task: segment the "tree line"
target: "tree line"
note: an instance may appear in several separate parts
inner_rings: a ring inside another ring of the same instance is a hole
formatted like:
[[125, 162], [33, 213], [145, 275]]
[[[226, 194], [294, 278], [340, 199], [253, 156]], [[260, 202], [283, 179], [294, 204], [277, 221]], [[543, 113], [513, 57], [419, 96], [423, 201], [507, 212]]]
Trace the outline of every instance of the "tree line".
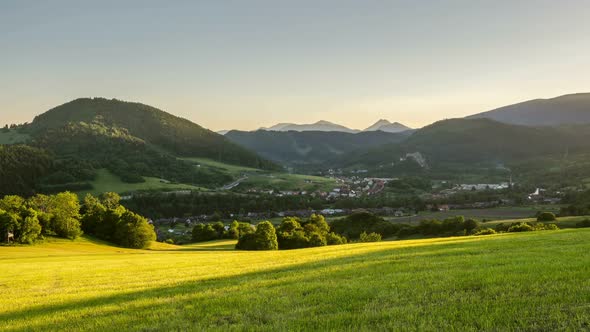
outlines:
[[226, 227], [223, 223], [219, 222], [206, 224], [198, 224], [193, 227], [192, 236], [192, 240], [195, 242], [207, 241], [224, 238], [239, 239], [235, 249], [248, 250], [273, 250], [278, 249], [282, 250], [325, 246], [343, 244], [347, 242], [346, 238], [330, 231], [330, 227], [322, 215], [312, 214], [308, 219], [302, 219], [295, 217], [286, 217], [277, 228], [268, 221], [260, 222], [256, 227], [248, 223], [235, 221]]
[[97, 198], [88, 194], [81, 205], [78, 196], [69, 192], [64, 192], [53, 195], [38, 194], [27, 199], [16, 195], [4, 196], [0, 201], [0, 231], [4, 242], [12, 241], [23, 244], [32, 244], [48, 236], [52, 236], [69, 239], [75, 239], [85, 233], [124, 247], [135, 248], [146, 248], [150, 242], [155, 240], [155, 234], [153, 226], [148, 223], [147, 219], [128, 210], [119, 203], [119, 196], [114, 193], [106, 193]]

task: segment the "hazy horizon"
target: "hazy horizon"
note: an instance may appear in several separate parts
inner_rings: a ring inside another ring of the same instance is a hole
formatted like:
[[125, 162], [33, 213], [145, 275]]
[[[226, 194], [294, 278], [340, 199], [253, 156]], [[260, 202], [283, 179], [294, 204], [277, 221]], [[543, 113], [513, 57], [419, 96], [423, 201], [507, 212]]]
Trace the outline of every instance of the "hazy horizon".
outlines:
[[3, 46], [0, 82], [0, 125], [26, 122], [51, 108], [80, 97], [104, 97], [144, 103], [185, 118], [212, 130], [242, 129], [252, 130], [282, 122], [309, 123], [325, 120], [362, 130], [382, 118], [417, 128], [445, 118], [461, 117], [536, 98], [548, 98], [590, 90], [590, 45], [586, 41], [590, 31], [590, 3], [583, 1], [516, 1], [504, 2], [462, 1], [427, 3], [393, 1], [373, 2], [335, 1], [283, 3], [268, 1], [236, 2], [176, 2], [172, 4], [153, 1], [103, 2], [99, 3], [14, 1], [0, 3], [0, 42]]

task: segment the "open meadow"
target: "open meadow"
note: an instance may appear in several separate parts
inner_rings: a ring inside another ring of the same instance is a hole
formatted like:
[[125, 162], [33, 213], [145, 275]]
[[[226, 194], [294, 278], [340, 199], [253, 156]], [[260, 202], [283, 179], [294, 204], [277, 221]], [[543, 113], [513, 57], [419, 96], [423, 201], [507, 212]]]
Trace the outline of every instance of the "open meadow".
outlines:
[[582, 330], [590, 327], [590, 229], [561, 230], [493, 235], [355, 244], [286, 251], [245, 252], [232, 250], [234, 241], [219, 241], [187, 246], [176, 246], [157, 243], [149, 250], [124, 249], [86, 238], [73, 241], [52, 239], [35, 246], [0, 247], [0, 331], [87, 330], [198, 330], [267, 330], [349, 330]]
[[187, 184], [175, 183], [167, 183], [153, 177], [144, 177], [145, 182], [139, 183], [125, 183], [117, 176], [113, 174], [106, 169], [99, 169], [95, 179], [89, 183], [94, 187], [90, 190], [85, 190], [78, 192], [79, 196], [83, 197], [88, 193], [96, 195], [106, 192], [126, 193], [129, 192], [147, 190], [161, 190], [165, 191], [186, 190], [194, 190], [207, 191], [208, 189]]

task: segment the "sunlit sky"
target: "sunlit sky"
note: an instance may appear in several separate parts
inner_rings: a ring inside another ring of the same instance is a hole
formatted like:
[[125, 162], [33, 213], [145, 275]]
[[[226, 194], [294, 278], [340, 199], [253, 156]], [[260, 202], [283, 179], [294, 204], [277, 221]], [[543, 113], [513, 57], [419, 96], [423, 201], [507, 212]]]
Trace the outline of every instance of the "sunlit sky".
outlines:
[[444, 118], [459, 117], [534, 98], [547, 98], [569, 93], [590, 91], [590, 1], [513, 1], [342, 1], [254, 1], [46, 1], [2, 0], [0, 6], [0, 124], [30, 121], [36, 115], [75, 98], [96, 96], [142, 102], [189, 119], [212, 130], [231, 129], [249, 130], [282, 122], [311, 123], [322, 119], [361, 129], [382, 118], [419, 127]]

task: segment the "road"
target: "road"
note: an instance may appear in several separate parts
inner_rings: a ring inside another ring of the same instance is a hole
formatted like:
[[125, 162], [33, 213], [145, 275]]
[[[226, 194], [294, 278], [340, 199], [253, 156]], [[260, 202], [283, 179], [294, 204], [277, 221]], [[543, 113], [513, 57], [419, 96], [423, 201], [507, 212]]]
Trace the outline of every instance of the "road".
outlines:
[[229, 184], [222, 187], [221, 186], [221, 190], [230, 190], [238, 186], [239, 184], [249, 178], [247, 177], [249, 176], [245, 175], [243, 176], [237, 180]]

